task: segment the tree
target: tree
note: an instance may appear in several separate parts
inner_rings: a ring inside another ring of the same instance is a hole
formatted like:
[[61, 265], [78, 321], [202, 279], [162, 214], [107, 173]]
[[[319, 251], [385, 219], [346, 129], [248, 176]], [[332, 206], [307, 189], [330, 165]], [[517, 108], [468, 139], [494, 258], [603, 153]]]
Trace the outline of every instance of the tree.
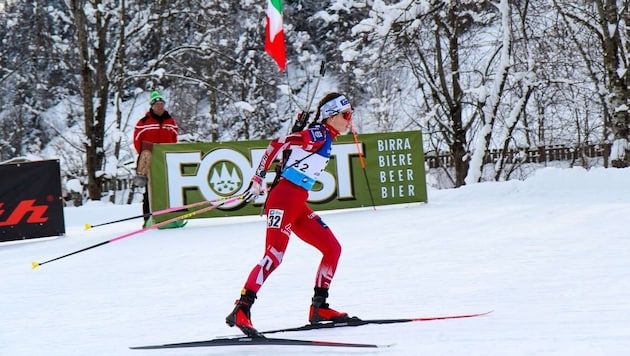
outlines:
[[[0, 81], [0, 132], [0, 159], [38, 152], [47, 146], [47, 155], [62, 157], [63, 172], [86, 177], [90, 199], [101, 199], [100, 181], [116, 174], [111, 170], [135, 159], [128, 131], [137, 118], [120, 108], [136, 101], [141, 94], [155, 89], [168, 91], [169, 109], [178, 119], [183, 140], [214, 141], [266, 138], [277, 134], [281, 127], [310, 101], [320, 62], [326, 60], [326, 78], [319, 90], [340, 90], [350, 97], [357, 110], [356, 123], [360, 131], [423, 130], [426, 155], [448, 153], [455, 168], [443, 167], [440, 172], [456, 187], [486, 179], [510, 179], [528, 156], [510, 157], [504, 154], [508, 150], [528, 151], [549, 145], [565, 144], [577, 149], [592, 142], [612, 143], [611, 165], [622, 167], [628, 164], [628, 70], [630, 39], [628, 0], [525, 0], [325, 1], [285, 1], [284, 12], [288, 70], [281, 74], [263, 50], [265, 3], [233, 0], [50, 0], [44, 8], [39, 0], [6, 3], [6, 12], [0, 12]], [[494, 161], [488, 165], [491, 150]]]
[[[601, 76], [605, 90], [598, 92], [601, 97], [605, 125], [613, 131], [611, 136], [605, 138], [613, 143], [610, 158], [613, 167], [627, 167], [630, 163], [630, 155], [628, 107], [630, 96], [628, 65], [629, 61], [627, 36], [629, 27], [628, 20], [628, 14], [629, 0], [601, 0], [572, 2], [568, 3], [561, 0], [554, 0], [554, 6], [566, 22], [568, 27], [587, 30], [598, 42], [602, 58], [594, 58], [589, 50], [580, 52], [588, 67], [595, 86], [598, 86], [597, 79]], [[572, 36], [573, 40], [580, 46], [584, 43], [579, 38]], [[599, 72], [597, 63], [603, 64]], [[622, 41], [625, 36], [627, 41]]]
[[[446, 149], [450, 152], [454, 166], [452, 180], [456, 187], [463, 185], [469, 171], [471, 139], [476, 135], [482, 135], [482, 144], [474, 149], [480, 149], [481, 158], [491, 131], [501, 96], [502, 85], [498, 85], [495, 91], [490, 87], [495, 81], [499, 83], [505, 80], [502, 71], [491, 71], [494, 56], [484, 54], [497, 52], [502, 43], [495, 44], [482, 41], [488, 34], [482, 30], [489, 28], [496, 17], [496, 8], [488, 1], [432, 1], [427, 3], [403, 2], [387, 5], [381, 3], [370, 12], [371, 16], [354, 27], [354, 31], [359, 34], [359, 38], [342, 46], [358, 53], [370, 54], [365, 56], [345, 56], [346, 61], [360, 68], [365, 74], [362, 85], [368, 89], [371, 102], [383, 103], [389, 101], [389, 105], [397, 108], [394, 120], [405, 120], [403, 127], [417, 127], [440, 137], [430, 137], [429, 141], [434, 143], [438, 151]], [[374, 83], [383, 79], [388, 80], [392, 78], [391, 73], [407, 89], [400, 89], [386, 82]], [[413, 78], [415, 82], [410, 85], [403, 78]], [[492, 93], [494, 101], [486, 102], [489, 96], [485, 93]], [[479, 133], [479, 128], [487, 124], [486, 131]], [[483, 43], [487, 48], [481, 48], [475, 43]], [[415, 99], [409, 101], [408, 93]]]
[[[0, 42], [2, 46], [2, 55], [0, 55], [0, 85], [0, 129], [3, 139], [0, 145], [0, 160], [21, 156], [41, 150], [56, 133], [52, 129], [55, 124], [40, 116], [41, 111], [63, 99], [68, 92], [73, 90], [71, 86], [61, 86], [60, 79], [65, 69], [59, 58], [58, 46], [63, 46], [63, 36], [55, 37], [57, 21], [54, 14], [43, 8], [38, 1], [24, 1], [6, 4], [5, 11], [0, 12]], [[59, 3], [52, 1], [51, 6]], [[67, 34], [61, 30], [62, 35]]]
[[[284, 118], [283, 111], [275, 110], [279, 91], [277, 87], [277, 74], [270, 60], [265, 61], [263, 48], [264, 30], [264, 4], [253, 3], [249, 4], [238, 1], [209, 2], [195, 11], [180, 12], [177, 23], [189, 24], [180, 37], [185, 40], [165, 47], [153, 63], [154, 69], [160, 68], [164, 76], [173, 82], [172, 88], [179, 94], [176, 103], [178, 111], [188, 117], [180, 127], [180, 132], [194, 132], [196, 140], [212, 141], [263, 138], [275, 134]], [[200, 117], [196, 109], [204, 98], [208, 106], [207, 114]], [[208, 18], [220, 18], [220, 23], [208, 22]]]
[[101, 196], [102, 165], [105, 153], [103, 147], [105, 128], [105, 117], [110, 84], [107, 75], [107, 54], [110, 26], [113, 19], [111, 13], [104, 11], [109, 5], [105, 0], [88, 1], [84, 0], [66, 0], [66, 5], [76, 30], [75, 36], [78, 59], [77, 69], [80, 77], [80, 90], [83, 106], [85, 137], [83, 144], [86, 156], [87, 188], [90, 200], [100, 200]]

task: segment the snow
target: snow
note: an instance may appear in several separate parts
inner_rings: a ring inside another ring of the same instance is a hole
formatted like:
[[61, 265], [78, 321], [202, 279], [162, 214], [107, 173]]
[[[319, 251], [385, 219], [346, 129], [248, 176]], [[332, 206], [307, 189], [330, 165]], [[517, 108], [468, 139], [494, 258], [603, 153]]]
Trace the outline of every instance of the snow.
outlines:
[[70, 179], [66, 182], [65, 187], [67, 191], [72, 192], [81, 193], [83, 188], [79, 179]]
[[[30, 269], [32, 260], [43, 262], [114, 238], [140, 227], [139, 219], [84, 230], [85, 223], [95, 224], [140, 214], [140, 204], [118, 206], [94, 202], [78, 208], [65, 208], [67, 236], [22, 243], [0, 244], [0, 265], [2, 285], [0, 309], [0, 355], [276, 355], [327, 355], [352, 354], [421, 355], [625, 355], [630, 348], [630, 247], [627, 223], [630, 212], [630, 169], [570, 169], [544, 168], [525, 181], [488, 182], [446, 190], [429, 190], [429, 204], [413, 204], [320, 213], [341, 241], [344, 249], [329, 301], [333, 307], [366, 318], [404, 318], [493, 311], [490, 315], [477, 318], [298, 332], [278, 335], [291, 338], [396, 344], [384, 350], [294, 347], [244, 347], [133, 351], [128, 346], [206, 339], [238, 333], [224, 324], [224, 317], [230, 312], [249, 271], [263, 255], [264, 218], [257, 216], [193, 220], [183, 229], [149, 231]], [[305, 324], [319, 255], [314, 249], [293, 237], [283, 263], [262, 288], [252, 311], [254, 324], [264, 330]]]
[[235, 107], [244, 111], [247, 111], [251, 113], [256, 111], [256, 108], [250, 104], [244, 101], [238, 101], [234, 103], [234, 105]]

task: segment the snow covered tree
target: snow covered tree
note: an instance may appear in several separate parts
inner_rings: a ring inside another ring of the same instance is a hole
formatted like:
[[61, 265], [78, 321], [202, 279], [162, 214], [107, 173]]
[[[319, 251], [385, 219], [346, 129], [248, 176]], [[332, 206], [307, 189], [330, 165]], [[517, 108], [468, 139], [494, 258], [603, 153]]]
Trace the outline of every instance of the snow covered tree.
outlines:
[[[438, 151], [449, 150], [454, 166], [452, 180], [455, 186], [463, 185], [469, 169], [471, 141], [475, 134], [485, 136], [489, 132], [479, 132], [479, 128], [487, 123], [492, 124], [501, 95], [502, 85], [495, 86], [493, 97], [498, 98], [494, 102], [486, 101], [494, 83], [503, 81], [503, 71], [494, 69], [492, 53], [497, 53], [503, 42], [489, 43], [487, 29], [498, 20], [496, 7], [489, 1], [433, 1], [419, 2], [402, 1], [389, 5], [375, 1], [369, 16], [354, 27], [355, 39], [342, 45], [345, 60], [360, 73], [362, 83], [371, 97], [369, 102], [375, 105], [373, 112], [379, 116], [394, 115], [391, 121], [402, 120], [408, 122], [399, 125], [407, 128], [416, 126], [433, 135], [429, 139]], [[379, 123], [384, 118], [375, 118]], [[478, 149], [484, 150], [484, 143]], [[388, 112], [384, 108], [395, 109]], [[483, 111], [486, 104], [489, 110]]]
[[[38, 1], [8, 2], [0, 15], [0, 42], [2, 50], [0, 56], [0, 110], [0, 129], [2, 133], [0, 141], [0, 160], [26, 155], [42, 150], [54, 135], [59, 135], [54, 124], [39, 114], [43, 111], [56, 104], [73, 88], [62, 79], [66, 70], [60, 56], [59, 47], [64, 45], [64, 36], [67, 32], [57, 30], [58, 22], [53, 13]], [[57, 1], [50, 1], [50, 6], [59, 5]]]
[[[61, 157], [64, 172], [86, 179], [90, 199], [101, 199], [101, 181], [136, 158], [130, 142], [130, 129], [138, 118], [130, 115], [142, 94], [155, 89], [169, 92], [169, 110], [179, 121], [182, 140], [213, 141], [267, 138], [278, 134], [281, 127], [310, 102], [322, 59], [328, 69], [321, 90], [339, 90], [349, 95], [357, 110], [356, 123], [360, 131], [423, 130], [426, 155], [449, 154], [451, 164], [439, 170], [455, 187], [489, 178], [507, 180], [528, 157], [524, 154], [516, 158], [499, 153], [490, 166], [488, 151], [529, 150], [560, 144], [576, 148], [598, 142], [612, 144], [611, 165], [618, 167], [629, 165], [628, 70], [630, 39], [628, 0], [461, 0], [369, 1], [333, 0], [288, 0], [283, 2], [288, 69], [282, 74], [263, 50], [266, 3], [231, 0], [56, 0], [5, 2], [5, 11], [0, 13], [0, 134], [0, 160], [42, 151], [43, 156]], [[579, 164], [589, 166], [585, 158]]]
[[[605, 125], [613, 132], [604, 139], [612, 142], [610, 158], [613, 167], [626, 167], [630, 165], [629, 120], [629, 112], [630, 94], [628, 66], [630, 57], [628, 35], [629, 6], [630, 2], [626, 0], [610, 0], [576, 1], [553, 0], [554, 5], [558, 12], [565, 20], [569, 28], [574, 29], [573, 34], [585, 30], [596, 40], [600, 50], [596, 52], [581, 50], [580, 54], [591, 72], [595, 88], [599, 87], [599, 78], [603, 83], [603, 90], [597, 92], [602, 98], [602, 107]], [[584, 43], [580, 38], [572, 37], [578, 47], [582, 47]], [[602, 56], [598, 58], [593, 55], [598, 53]]]

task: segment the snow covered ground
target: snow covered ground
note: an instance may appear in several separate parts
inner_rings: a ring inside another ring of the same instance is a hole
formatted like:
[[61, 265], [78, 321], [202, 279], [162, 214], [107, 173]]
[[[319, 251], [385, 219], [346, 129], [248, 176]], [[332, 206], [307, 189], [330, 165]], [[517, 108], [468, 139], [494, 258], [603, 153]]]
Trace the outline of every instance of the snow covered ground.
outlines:
[[[344, 249], [329, 301], [333, 307], [364, 318], [419, 317], [495, 310], [491, 315], [477, 318], [311, 331], [277, 335], [291, 338], [396, 344], [390, 348], [376, 350], [296, 347], [247, 347], [133, 351], [127, 346], [206, 339], [237, 332], [223, 324], [251, 267], [259, 261], [263, 254], [264, 217], [191, 220], [184, 229], [151, 231], [111, 243], [31, 269], [31, 261], [42, 262], [140, 228], [141, 221], [122, 222], [84, 231], [83, 226], [140, 214], [140, 204], [125, 206], [96, 203], [65, 209], [67, 236], [42, 241], [0, 245], [0, 355], [273, 355], [345, 354], [430, 355], [627, 355], [630, 350], [630, 169], [563, 169], [545, 168], [526, 181], [475, 184], [458, 189], [429, 191], [429, 203], [320, 213], [341, 241]], [[306, 322], [319, 253], [294, 237], [283, 263], [262, 288], [252, 312], [254, 323], [260, 330], [302, 325]]]

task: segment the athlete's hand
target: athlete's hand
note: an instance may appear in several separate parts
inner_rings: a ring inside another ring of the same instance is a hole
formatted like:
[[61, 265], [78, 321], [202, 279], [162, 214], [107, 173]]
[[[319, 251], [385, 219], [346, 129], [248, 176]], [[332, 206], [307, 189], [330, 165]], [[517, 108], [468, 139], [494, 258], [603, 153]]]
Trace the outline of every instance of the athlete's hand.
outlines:
[[247, 202], [265, 194], [266, 190], [266, 186], [263, 180], [263, 177], [257, 176], [259, 175], [254, 175], [252, 178], [243, 198], [243, 200]]

